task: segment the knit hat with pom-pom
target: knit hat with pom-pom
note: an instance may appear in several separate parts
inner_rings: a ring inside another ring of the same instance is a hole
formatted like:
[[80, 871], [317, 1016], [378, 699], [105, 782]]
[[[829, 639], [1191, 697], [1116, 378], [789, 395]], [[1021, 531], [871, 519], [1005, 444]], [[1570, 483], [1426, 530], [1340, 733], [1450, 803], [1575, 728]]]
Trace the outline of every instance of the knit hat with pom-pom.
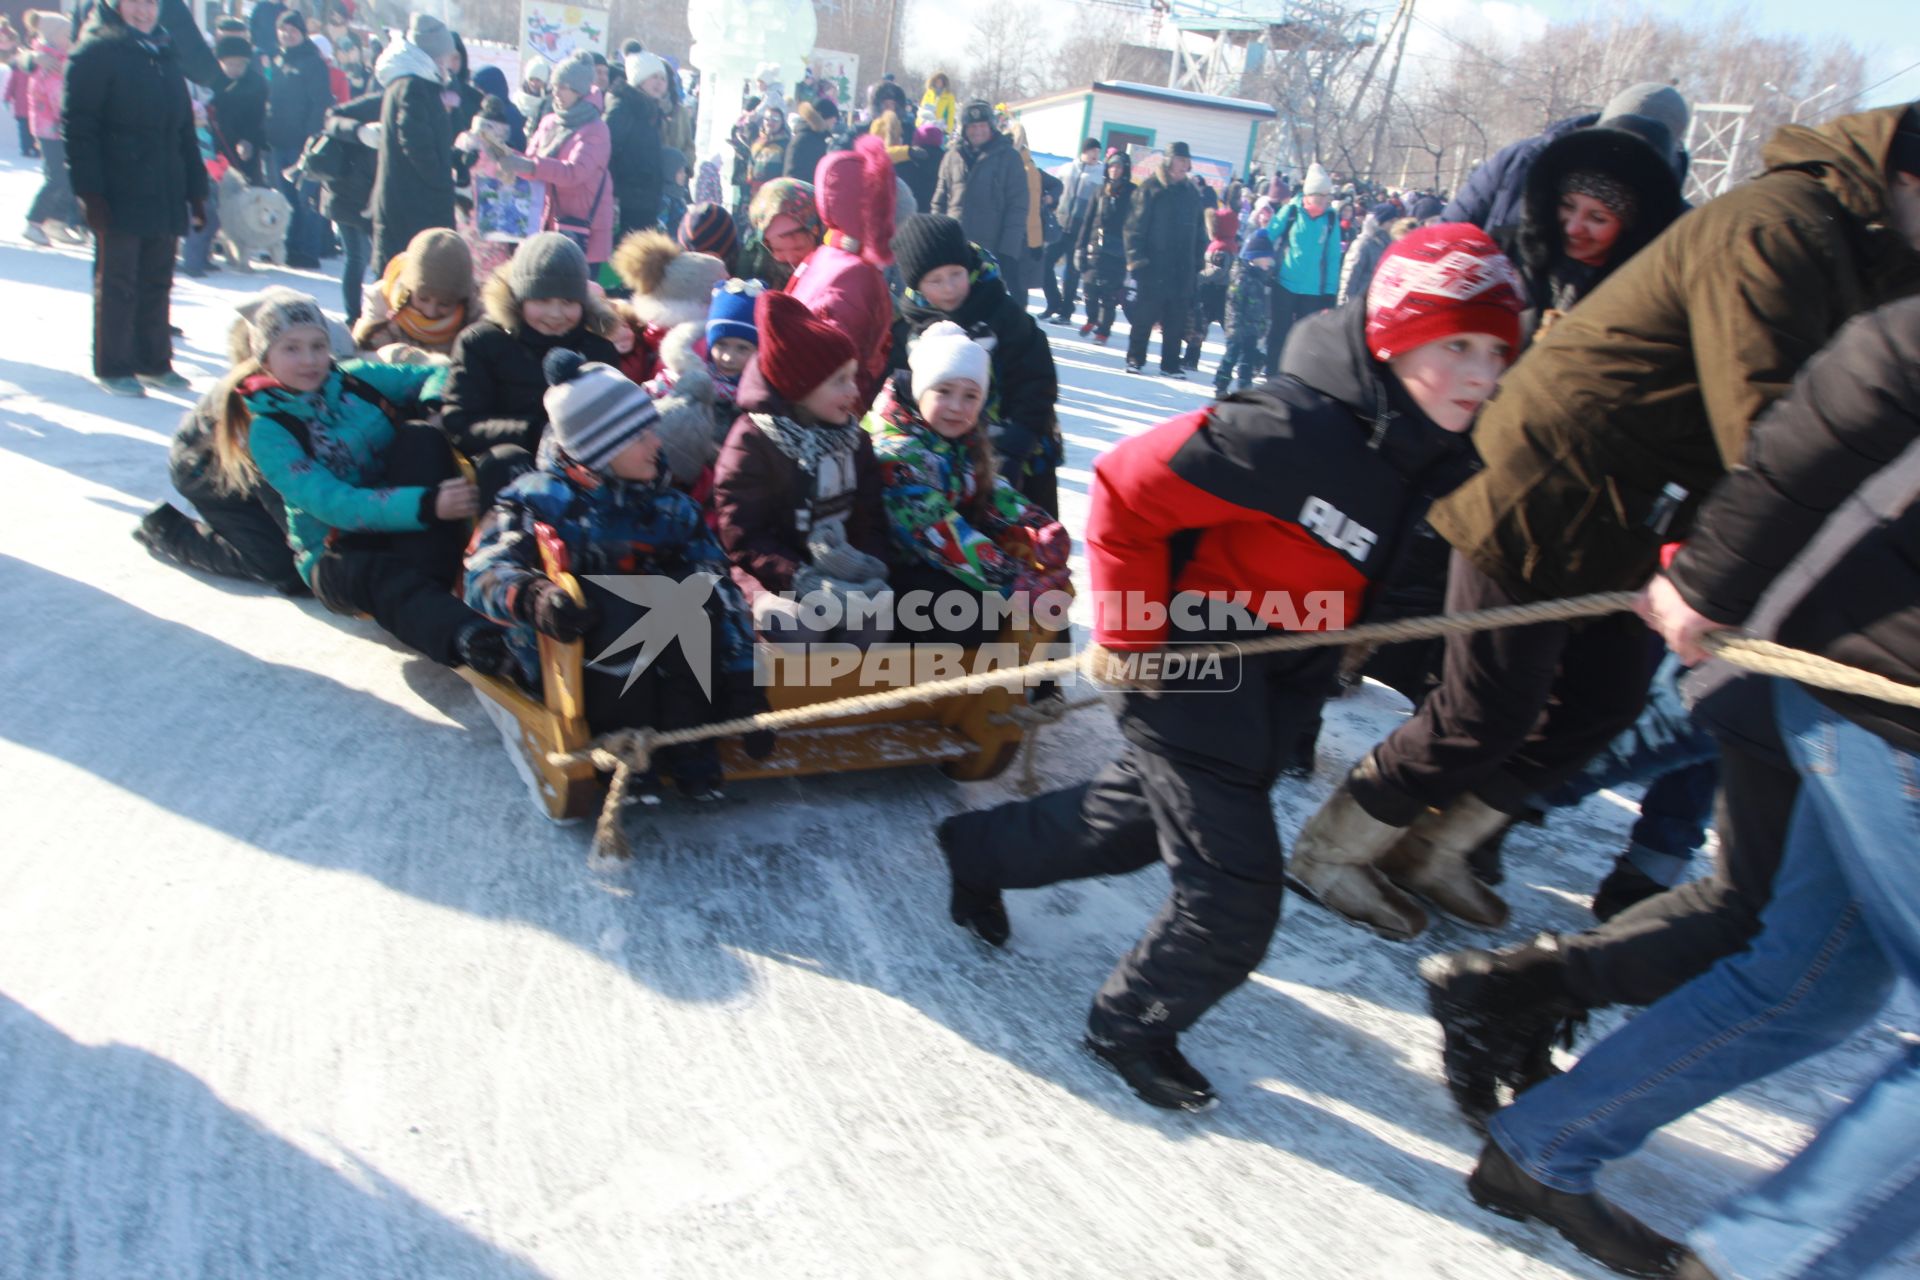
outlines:
[[758, 345], [759, 339], [755, 319], [756, 302], [763, 289], [758, 281], [745, 281], [735, 277], [714, 288], [704, 331], [709, 348], [723, 339], [733, 339]]
[[713, 203], [697, 203], [688, 209], [677, 230], [676, 240], [682, 248], [717, 258], [731, 271], [736, 268], [740, 247], [739, 233], [732, 217], [725, 208]]
[[551, 428], [561, 448], [575, 460], [594, 471], [604, 471], [620, 452], [655, 426], [659, 415], [653, 402], [640, 387], [612, 366], [587, 361], [577, 352], [563, 348], [550, 351], [542, 365], [549, 387], [543, 398]]
[[1515, 268], [1486, 233], [1470, 223], [1441, 223], [1409, 233], [1385, 249], [1366, 295], [1366, 342], [1375, 359], [1385, 361], [1434, 341], [1466, 333], [1487, 334], [1518, 348], [1521, 312], [1526, 308], [1524, 290]]
[[852, 342], [841, 330], [787, 293], [763, 292], [755, 304], [755, 319], [760, 341], [756, 359], [761, 375], [769, 387], [784, 400], [798, 403], [857, 355]]

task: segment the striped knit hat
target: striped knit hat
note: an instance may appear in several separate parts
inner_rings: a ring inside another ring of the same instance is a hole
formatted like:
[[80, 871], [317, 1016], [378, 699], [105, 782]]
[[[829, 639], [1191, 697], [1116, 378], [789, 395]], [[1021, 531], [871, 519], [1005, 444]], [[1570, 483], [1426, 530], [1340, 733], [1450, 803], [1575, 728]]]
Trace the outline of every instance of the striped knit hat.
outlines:
[[689, 208], [677, 231], [677, 240], [681, 247], [688, 250], [707, 254], [724, 262], [730, 272], [736, 267], [740, 244], [738, 231], [730, 214], [720, 205], [712, 203], [698, 203]]
[[620, 452], [655, 426], [659, 416], [653, 402], [644, 390], [612, 366], [588, 362], [577, 352], [563, 348], [550, 351], [542, 366], [549, 385], [543, 400], [557, 442], [571, 458], [594, 471], [604, 471]]

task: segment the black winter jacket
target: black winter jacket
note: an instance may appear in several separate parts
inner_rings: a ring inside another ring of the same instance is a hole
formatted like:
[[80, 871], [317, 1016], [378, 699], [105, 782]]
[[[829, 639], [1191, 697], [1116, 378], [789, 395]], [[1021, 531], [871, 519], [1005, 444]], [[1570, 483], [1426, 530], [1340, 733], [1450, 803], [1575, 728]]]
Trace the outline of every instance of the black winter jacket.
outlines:
[[280, 67], [270, 81], [267, 120], [267, 140], [276, 151], [294, 155], [304, 147], [307, 140], [320, 132], [327, 111], [334, 105], [328, 68], [317, 47], [308, 39], [283, 54]]
[[829, 150], [829, 135], [802, 125], [794, 131], [788, 146], [783, 175], [813, 184], [818, 164]]
[[360, 125], [378, 122], [384, 97], [375, 91], [334, 108], [327, 116], [323, 131], [340, 145], [343, 158], [342, 170], [337, 177], [323, 181], [318, 204], [319, 213], [331, 220], [371, 234], [371, 205], [378, 168], [378, 152], [361, 144], [357, 136]]
[[[1521, 274], [1530, 309], [1522, 324], [1523, 346], [1531, 340], [1542, 314], [1549, 309], [1564, 312], [1597, 288], [1609, 275], [1656, 239], [1687, 207], [1681, 195], [1681, 185], [1671, 166], [1635, 133], [1593, 125], [1563, 134], [1536, 153], [1525, 181], [1525, 195], [1517, 227], [1496, 226], [1491, 233]], [[1638, 199], [1634, 219], [1621, 231], [1605, 265], [1589, 269], [1566, 259], [1558, 213], [1562, 179], [1575, 172], [1597, 172], [1625, 183]]]
[[604, 116], [611, 144], [608, 172], [617, 209], [616, 242], [630, 232], [655, 228], [660, 218], [664, 179], [662, 155], [664, 119], [657, 103], [637, 87], [623, 83], [611, 87]]
[[207, 199], [208, 179], [199, 151], [186, 84], [163, 32], [145, 38], [130, 28], [113, 8], [98, 5], [68, 63], [62, 103], [69, 171], [75, 194], [105, 197], [113, 230], [148, 237], [185, 235], [189, 229], [189, 203]]
[[[1179, 592], [1227, 599], [1240, 592], [1266, 605], [1290, 605], [1302, 627], [1351, 625], [1369, 614], [1374, 585], [1392, 576], [1433, 492], [1443, 492], [1471, 467], [1471, 448], [1464, 436], [1443, 431], [1424, 416], [1365, 345], [1363, 311], [1323, 312], [1299, 324], [1282, 377], [1124, 440], [1097, 460], [1086, 541], [1096, 640], [1111, 647], [1139, 649], [1176, 641], [1232, 638], [1232, 630], [1158, 631], [1126, 625], [1129, 600], [1166, 604]], [[1328, 653], [1246, 659], [1239, 689], [1228, 699], [1195, 696], [1125, 697], [1121, 729], [1133, 742], [1160, 754], [1193, 760], [1256, 783], [1269, 783], [1288, 757], [1298, 732], [1328, 691], [1337, 660]], [[1266, 620], [1268, 627], [1290, 626], [1282, 612]]]
[[1045, 471], [1044, 463], [1058, 465], [1063, 456], [1055, 409], [1058, 393], [1058, 379], [1047, 335], [1026, 310], [1009, 295], [996, 266], [981, 259], [977, 246], [971, 246], [970, 292], [957, 311], [945, 312], [932, 307], [917, 291], [907, 289], [897, 304], [889, 364], [894, 371], [907, 370], [910, 341], [932, 325], [943, 320], [956, 323], [990, 348], [993, 382], [984, 411], [1003, 474], [1016, 486], [1029, 470]]
[[1159, 291], [1171, 296], [1189, 296], [1195, 291], [1207, 241], [1201, 195], [1190, 181], [1169, 181], [1164, 164], [1136, 186], [1126, 227], [1125, 240], [1127, 266], [1142, 289]]
[[1126, 273], [1125, 231], [1131, 213], [1134, 185], [1127, 180], [1114, 190], [1104, 183], [1094, 198], [1088, 213], [1082, 218], [1074, 252], [1074, 264], [1089, 284], [1117, 288], [1124, 280]]
[[547, 387], [541, 364], [548, 353], [560, 347], [577, 351], [588, 360], [618, 367], [620, 356], [610, 341], [581, 327], [562, 337], [550, 337], [518, 324], [512, 333], [491, 319], [467, 327], [455, 340], [444, 400], [443, 428], [458, 451], [473, 458], [497, 445], [514, 444], [535, 451], [549, 419], [543, 401]]
[[[268, 144], [266, 127], [269, 87], [257, 66], [250, 65], [238, 80], [222, 80], [213, 92], [209, 110], [220, 148], [231, 166], [240, 170], [250, 183], [257, 185], [262, 182]], [[253, 153], [250, 159], [242, 159], [237, 150], [242, 142], [250, 144]]]
[[[1920, 685], [1920, 298], [1908, 298], [1853, 319], [1799, 373], [1790, 392], [1754, 423], [1744, 464], [1731, 469], [1703, 505], [1691, 536], [1669, 568], [1669, 576], [1689, 604], [1709, 618], [1777, 637], [1782, 642], [1908, 685]], [[1823, 703], [1908, 752], [1920, 752], [1920, 710], [1810, 688]]]
[[441, 85], [421, 77], [405, 75], [393, 81], [384, 92], [380, 120], [382, 132], [373, 200], [374, 256], [369, 265], [375, 275], [423, 229], [454, 226], [454, 187], [451, 121], [441, 99]]
[[948, 150], [942, 158], [931, 206], [921, 211], [954, 217], [961, 222], [969, 240], [994, 256], [997, 261], [1015, 270], [1026, 255], [1029, 194], [1024, 163], [1006, 135], [997, 133], [979, 149], [963, 144]]

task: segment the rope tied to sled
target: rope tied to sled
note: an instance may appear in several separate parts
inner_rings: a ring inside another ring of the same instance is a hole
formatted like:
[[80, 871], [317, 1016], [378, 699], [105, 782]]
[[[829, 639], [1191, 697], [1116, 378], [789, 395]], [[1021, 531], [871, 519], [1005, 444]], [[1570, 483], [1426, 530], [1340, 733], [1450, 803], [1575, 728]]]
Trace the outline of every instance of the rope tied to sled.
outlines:
[[[614, 776], [593, 837], [595, 855], [624, 858], [632, 853], [619, 823], [635, 773], [646, 774], [657, 749], [762, 731], [778, 731], [999, 688], [1016, 689], [1073, 675], [1081, 671], [1083, 659], [1079, 654], [1049, 660], [675, 730], [625, 729], [603, 735], [581, 751], [548, 754], [549, 763], [560, 766], [587, 760]], [[1246, 657], [1361, 644], [1386, 645], [1510, 627], [1574, 621], [1632, 610], [1638, 593], [1620, 591], [1366, 624], [1342, 630], [1268, 634], [1244, 642], [1199, 646], [1186, 651], [1194, 656]], [[1790, 679], [1821, 689], [1920, 709], [1920, 688], [1772, 642], [1728, 631], [1707, 633], [1701, 643], [1711, 654], [1751, 672]], [[1021, 788], [1026, 791], [1038, 790], [1033, 744], [1041, 728], [1103, 702], [1098, 696], [1069, 701], [1061, 699], [1015, 708], [1007, 715], [1027, 728]]]

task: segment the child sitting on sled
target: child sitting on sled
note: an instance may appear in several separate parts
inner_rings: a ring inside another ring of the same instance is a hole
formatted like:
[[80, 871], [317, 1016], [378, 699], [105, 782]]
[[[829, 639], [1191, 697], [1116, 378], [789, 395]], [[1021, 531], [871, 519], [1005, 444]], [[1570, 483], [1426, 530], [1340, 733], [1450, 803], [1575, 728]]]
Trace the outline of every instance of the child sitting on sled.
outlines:
[[[1027, 499], [998, 473], [994, 452], [981, 419], [991, 380], [991, 354], [955, 323], [939, 321], [910, 344], [909, 369], [888, 379], [864, 421], [880, 465], [893, 557], [891, 582], [897, 597], [915, 589], [940, 594], [965, 589], [984, 596], [1019, 597], [1033, 610], [1041, 594], [1067, 589], [1071, 538], [1054, 516]], [[968, 645], [991, 639], [992, 628], [975, 628], [941, 638]]]
[[722, 448], [716, 469], [715, 504], [720, 536], [758, 628], [772, 639], [796, 642], [845, 641], [866, 646], [886, 638], [884, 619], [890, 608], [885, 520], [879, 470], [869, 435], [858, 426], [857, 353], [845, 334], [788, 294], [762, 293], [754, 310], [760, 346], [741, 378], [738, 417]]
[[731, 279], [715, 287], [706, 320], [674, 326], [659, 343], [660, 373], [643, 385], [660, 410], [663, 450], [671, 465], [674, 483], [708, 510], [710, 527], [716, 523], [711, 513], [714, 471], [720, 447], [738, 414], [737, 401], [740, 378], [759, 348], [753, 308], [764, 287], [759, 282]]
[[[745, 605], [728, 575], [727, 561], [692, 499], [674, 487], [662, 454], [655, 407], [643, 391], [615, 369], [561, 348], [546, 357], [548, 432], [540, 446], [537, 468], [505, 487], [478, 527], [466, 565], [465, 599], [476, 610], [506, 627], [519, 680], [533, 690], [540, 688], [539, 635], [585, 643], [585, 708], [590, 729], [597, 734], [624, 727], [675, 729], [764, 711], [767, 703], [754, 681], [753, 639]], [[721, 780], [715, 742], [662, 751], [661, 763], [688, 794], [709, 795]], [[542, 540], [563, 550], [564, 568], [578, 578], [588, 598], [578, 602], [544, 571]], [[760, 757], [772, 748], [771, 735], [752, 735], [747, 749]], [[704, 651], [687, 651], [695, 636], [706, 640]], [[689, 629], [681, 606], [697, 611]]]
[[332, 612], [369, 615], [395, 637], [443, 665], [467, 665], [482, 673], [498, 673], [508, 660], [503, 633], [451, 594], [478, 495], [472, 483], [458, 477], [453, 452], [437, 429], [407, 419], [437, 403], [446, 372], [441, 367], [334, 360], [329, 323], [316, 300], [290, 290], [273, 290], [240, 308], [250, 330], [249, 357], [224, 380], [214, 444], [222, 490], [232, 494], [259, 492], [264, 483], [283, 505], [287, 534], [300, 578]]

